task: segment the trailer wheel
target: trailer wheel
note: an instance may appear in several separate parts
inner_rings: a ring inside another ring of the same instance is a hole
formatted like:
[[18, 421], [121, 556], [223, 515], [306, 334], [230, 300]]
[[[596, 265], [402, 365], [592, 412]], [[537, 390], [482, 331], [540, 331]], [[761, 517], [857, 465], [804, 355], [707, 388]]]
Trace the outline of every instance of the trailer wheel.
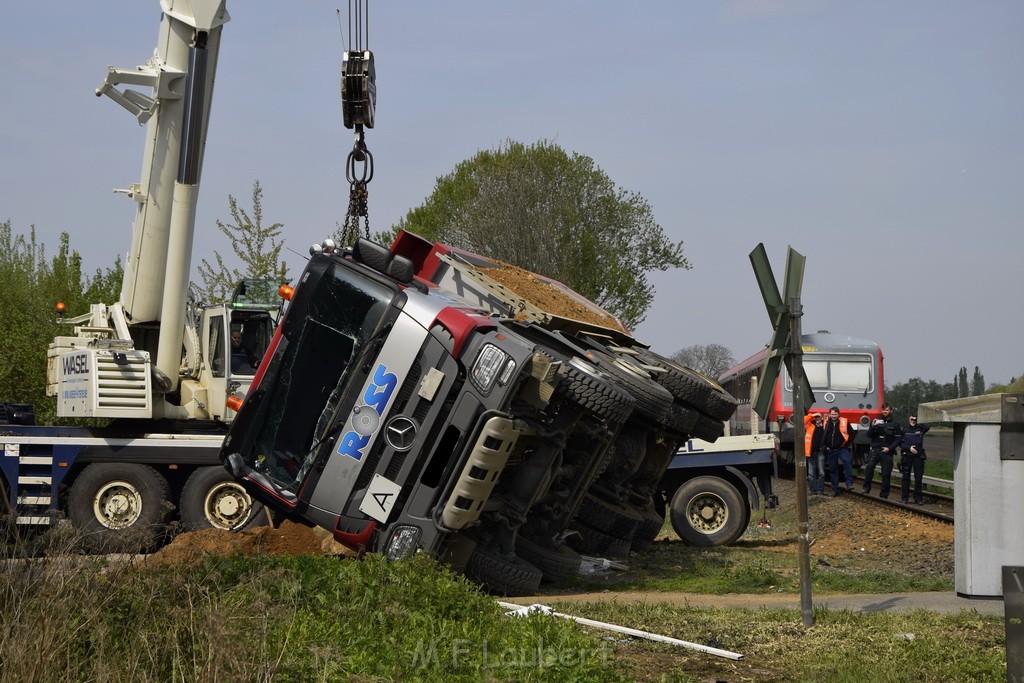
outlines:
[[477, 546], [467, 561], [464, 573], [470, 580], [482, 586], [488, 593], [513, 597], [536, 594], [543, 575], [541, 570], [512, 553], [500, 554], [486, 547]]
[[69, 515], [73, 525], [82, 535], [81, 541], [86, 550], [98, 552], [141, 552], [149, 550], [163, 540], [166, 518], [172, 507], [167, 480], [151, 467], [137, 464], [95, 463], [88, 466], [72, 485], [68, 503]]
[[195, 530], [212, 528], [231, 531], [236, 531], [260, 525], [264, 520], [264, 507], [259, 501], [254, 501], [241, 485], [223, 467], [212, 466], [199, 468], [189, 476], [182, 490], [180, 505], [180, 514], [184, 527], [188, 530]]
[[749, 509], [741, 493], [725, 480], [711, 476], [700, 476], [685, 482], [675, 493], [671, 502], [670, 516], [672, 525], [677, 534], [689, 545], [705, 547], [725, 545], [737, 539], [744, 532], [749, 521]]
[[518, 536], [516, 542], [516, 552], [524, 560], [540, 569], [546, 582], [560, 582], [579, 574], [582, 558], [578, 553], [562, 543], [556, 547], [552, 547], [546, 544], [542, 545]]

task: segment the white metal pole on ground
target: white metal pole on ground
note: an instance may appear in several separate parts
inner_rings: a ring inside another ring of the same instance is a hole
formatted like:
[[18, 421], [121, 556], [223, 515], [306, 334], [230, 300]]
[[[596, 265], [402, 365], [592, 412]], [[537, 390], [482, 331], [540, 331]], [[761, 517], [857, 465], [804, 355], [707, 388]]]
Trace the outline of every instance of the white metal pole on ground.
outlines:
[[692, 649], [717, 656], [734, 660], [742, 660], [744, 655], [687, 641], [647, 632], [631, 628], [556, 612], [550, 607], [539, 604], [535, 604], [527, 606], [498, 601], [500, 606], [519, 616], [524, 616], [533, 612], [537, 612], [572, 621], [581, 625], [604, 629], [623, 634]]

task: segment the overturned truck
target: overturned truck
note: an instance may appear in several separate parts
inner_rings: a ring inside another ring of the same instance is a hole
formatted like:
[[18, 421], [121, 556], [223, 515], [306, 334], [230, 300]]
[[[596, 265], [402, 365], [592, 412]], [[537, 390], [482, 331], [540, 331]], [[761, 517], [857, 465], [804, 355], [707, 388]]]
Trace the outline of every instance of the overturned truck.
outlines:
[[431, 553], [496, 594], [529, 594], [544, 580], [557, 581], [578, 572], [582, 554], [620, 555], [651, 542], [662, 527], [664, 511], [658, 486], [679, 446], [691, 437], [715, 441], [737, 402], [713, 381], [650, 351], [600, 308], [558, 283], [403, 231], [390, 248], [360, 238], [352, 248], [338, 250], [329, 242], [315, 249], [295, 288], [263, 362], [224, 442], [221, 457], [228, 469], [253, 495], [284, 516], [329, 529], [339, 542], [397, 559], [421, 551]]

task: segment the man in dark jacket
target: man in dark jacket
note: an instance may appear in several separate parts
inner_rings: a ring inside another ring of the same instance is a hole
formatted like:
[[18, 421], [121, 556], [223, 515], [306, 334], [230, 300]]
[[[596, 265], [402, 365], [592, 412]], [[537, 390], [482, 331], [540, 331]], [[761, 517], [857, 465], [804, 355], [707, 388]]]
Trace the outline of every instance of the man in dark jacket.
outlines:
[[865, 466], [863, 493], [868, 494], [871, 490], [875, 466], [881, 463], [881, 487], [879, 493], [880, 498], [885, 499], [889, 496], [894, 454], [902, 439], [902, 430], [898, 421], [894, 418], [890, 404], [884, 403], [881, 410], [882, 417], [874, 421], [869, 428], [868, 435], [870, 442], [870, 450]]
[[255, 354], [243, 343], [241, 330], [232, 330], [230, 335], [231, 343], [231, 369], [232, 373], [243, 374], [250, 374], [254, 373], [259, 360]]
[[922, 486], [924, 463], [926, 456], [923, 441], [924, 434], [931, 428], [928, 424], [919, 424], [916, 416], [908, 416], [908, 426], [902, 430], [900, 470], [902, 474], [901, 499], [903, 503], [908, 503], [909, 495], [910, 477], [912, 473], [914, 480], [914, 503], [919, 505], [923, 503]]
[[853, 482], [852, 473], [852, 456], [849, 447], [853, 439], [851, 435], [847, 418], [841, 417], [839, 409], [833, 406], [829, 412], [829, 416], [822, 429], [821, 445], [822, 451], [826, 458], [830, 472], [831, 496], [836, 496], [839, 492], [839, 466], [842, 464], [847, 490], [851, 490]]

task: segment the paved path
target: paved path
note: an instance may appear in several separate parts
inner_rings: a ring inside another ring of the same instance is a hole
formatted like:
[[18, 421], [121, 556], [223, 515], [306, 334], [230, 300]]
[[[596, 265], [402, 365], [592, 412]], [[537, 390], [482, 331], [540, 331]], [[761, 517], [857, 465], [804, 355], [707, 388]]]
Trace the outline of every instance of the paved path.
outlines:
[[[654, 593], [623, 591], [603, 591], [583, 593], [559, 593], [507, 599], [507, 601], [525, 605], [538, 603], [548, 605], [557, 602], [606, 602], [610, 601], [659, 603], [666, 602], [679, 606], [759, 609], [763, 608], [800, 610], [800, 596], [791, 594], [737, 594], [715, 595], [684, 593]], [[812, 595], [813, 608], [826, 608], [836, 611], [844, 610], [862, 613], [923, 609], [940, 613], [954, 614], [964, 610], [975, 610], [983, 615], [1004, 617], [1004, 604], [1002, 599], [969, 599], [950, 592], [897, 593], [848, 595]]]

